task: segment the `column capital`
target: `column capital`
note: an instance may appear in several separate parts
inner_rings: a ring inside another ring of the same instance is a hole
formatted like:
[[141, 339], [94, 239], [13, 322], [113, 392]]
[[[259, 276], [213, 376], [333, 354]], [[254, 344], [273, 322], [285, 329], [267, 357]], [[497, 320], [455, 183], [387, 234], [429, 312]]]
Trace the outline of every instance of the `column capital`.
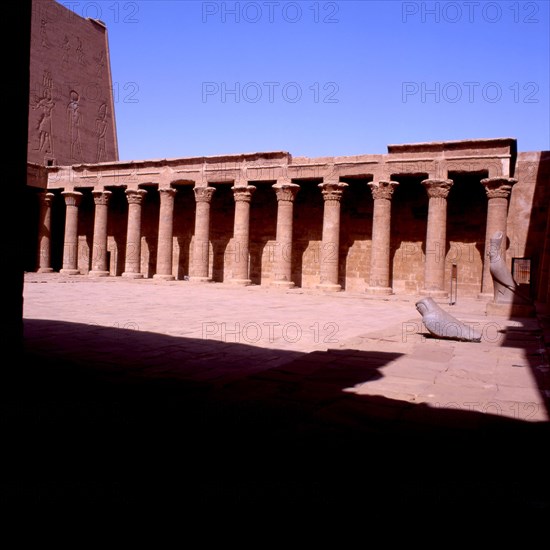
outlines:
[[107, 190], [93, 190], [92, 193], [94, 200], [95, 205], [108, 205], [109, 200], [112, 194], [112, 192]]
[[394, 191], [396, 186], [399, 185], [399, 182], [393, 181], [375, 181], [367, 183], [371, 189], [372, 195], [374, 200], [382, 199], [391, 200]]
[[141, 189], [135, 190], [137, 189], [126, 189], [125, 192], [127, 196], [128, 205], [129, 204], [141, 204], [143, 199], [147, 193], [147, 191]]
[[496, 198], [509, 198], [513, 185], [517, 183], [517, 179], [505, 177], [494, 177], [492, 178], [485, 178], [481, 180], [481, 184], [485, 187], [486, 194], [489, 199]]
[[77, 206], [79, 205], [82, 198], [82, 193], [81, 193], [77, 191], [65, 191], [61, 193], [63, 197], [64, 195], [66, 205], [69, 206]]
[[348, 187], [348, 184], [343, 182], [325, 182], [318, 185], [322, 190], [322, 193], [324, 201], [335, 201], [340, 202], [344, 189]]
[[297, 193], [300, 188], [300, 186], [289, 181], [281, 181], [272, 186], [276, 193], [277, 200], [280, 201], [293, 202]]
[[49, 206], [52, 202], [55, 196], [54, 193], [48, 192], [44, 193], [40, 193], [39, 195], [39, 199], [42, 204]]
[[170, 187], [166, 187], [164, 188], [160, 188], [158, 189], [159, 193], [161, 196], [163, 195], [171, 197], [175, 196], [175, 195], [177, 191], [175, 188]]
[[204, 186], [199, 187], [195, 186], [194, 189], [195, 199], [197, 203], [201, 202], [210, 203], [213, 195], [216, 190], [214, 187]]
[[231, 188], [234, 194], [234, 198], [236, 202], [250, 202], [252, 195], [257, 188], [254, 186], [234, 186]]
[[446, 199], [454, 182], [450, 179], [426, 179], [421, 182], [424, 186], [430, 198], [444, 198]]

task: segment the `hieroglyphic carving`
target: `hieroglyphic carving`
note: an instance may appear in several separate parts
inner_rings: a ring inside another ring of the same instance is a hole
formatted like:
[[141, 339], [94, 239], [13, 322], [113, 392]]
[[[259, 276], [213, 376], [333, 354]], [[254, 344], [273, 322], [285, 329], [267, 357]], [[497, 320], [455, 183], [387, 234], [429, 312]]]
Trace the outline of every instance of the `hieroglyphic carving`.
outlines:
[[102, 50], [100, 56], [98, 57], [94, 57], [95, 60], [97, 64], [97, 67], [96, 76], [99, 77], [103, 74], [104, 69], [105, 65], [105, 50]]
[[42, 18], [40, 24], [40, 35], [41, 43], [42, 47], [46, 48], [50, 48], [51, 45], [48, 38], [47, 33], [47, 20], [44, 18]]
[[62, 60], [62, 66], [65, 67], [70, 64], [70, 53], [71, 47], [69, 39], [67, 35], [65, 35], [62, 46], [63, 51]]
[[77, 36], [77, 47], [76, 49], [78, 62], [82, 65], [84, 66], [86, 64], [84, 56], [84, 51], [82, 41], [79, 36], [78, 38]]

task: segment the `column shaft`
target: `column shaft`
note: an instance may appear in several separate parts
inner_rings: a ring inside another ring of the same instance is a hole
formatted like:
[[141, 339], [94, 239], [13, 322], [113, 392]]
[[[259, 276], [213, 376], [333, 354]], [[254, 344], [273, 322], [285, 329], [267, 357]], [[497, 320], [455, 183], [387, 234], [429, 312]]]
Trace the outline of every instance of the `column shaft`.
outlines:
[[92, 268], [88, 276], [109, 276], [109, 267], [107, 264], [107, 234], [108, 212], [108, 205], [111, 191], [98, 190], [92, 192], [94, 198], [95, 208], [93, 241]]
[[447, 196], [453, 184], [453, 180], [425, 180], [421, 183], [426, 187], [429, 198], [426, 243], [426, 250], [423, 294], [446, 297], [448, 293], [445, 289], [446, 228], [447, 222]]
[[234, 232], [234, 248], [235, 252], [233, 260], [231, 283], [235, 284], [248, 285], [252, 283], [249, 277], [249, 242], [250, 220], [250, 203], [252, 195], [256, 188], [253, 186], [236, 186], [232, 187], [234, 193], [235, 205]]
[[481, 293], [483, 297], [493, 297], [493, 284], [490, 272], [489, 250], [491, 245], [490, 241], [494, 234], [499, 231], [503, 232], [504, 237], [502, 241], [501, 257], [506, 261], [506, 247], [508, 204], [512, 186], [518, 181], [512, 178], [500, 177], [481, 179], [482, 186], [484, 185], [488, 199], [485, 244], [485, 252], [483, 262], [482, 285]]
[[320, 254], [320, 283], [317, 287], [324, 290], [333, 291], [340, 291], [342, 286], [338, 283], [340, 228], [341, 198], [344, 190], [349, 184], [336, 182], [318, 184], [322, 190], [324, 202], [323, 217], [322, 240]]
[[277, 212], [276, 245], [274, 259], [272, 285], [285, 288], [291, 288], [295, 285], [292, 281], [292, 254], [293, 232], [293, 211], [294, 199], [299, 189], [299, 185], [288, 183], [277, 183], [273, 187], [277, 195]]
[[141, 228], [142, 200], [146, 194], [145, 190], [126, 189], [126, 193], [128, 202], [128, 219], [125, 264], [125, 270], [122, 276], [129, 278], [142, 278], [143, 276], [140, 271], [141, 265]]
[[42, 193], [40, 196], [40, 208], [39, 231], [38, 256], [38, 273], [48, 273], [53, 272], [51, 265], [51, 207], [54, 196], [54, 193]]
[[78, 259], [78, 207], [82, 197], [82, 193], [74, 191], [66, 191], [61, 194], [65, 197], [66, 209], [65, 232], [64, 240], [63, 261], [63, 266], [60, 272], [64, 274], [75, 275], [79, 273], [77, 261]]
[[390, 249], [391, 227], [391, 200], [393, 192], [398, 183], [393, 181], [381, 181], [369, 183], [374, 199], [372, 232], [371, 251], [371, 258], [369, 284], [367, 292], [374, 294], [392, 294], [392, 289], [390, 283]]
[[203, 186], [205, 187], [195, 187], [194, 190], [196, 203], [195, 226], [193, 250], [193, 254], [190, 269], [190, 281], [197, 282], [210, 282], [209, 271], [209, 243], [210, 221], [210, 210], [212, 197], [215, 191], [213, 187]]
[[160, 199], [160, 206], [157, 253], [157, 260], [156, 273], [152, 278], [166, 280], [175, 280], [172, 271], [173, 247], [173, 223], [174, 201], [176, 190], [172, 188], [159, 189]]

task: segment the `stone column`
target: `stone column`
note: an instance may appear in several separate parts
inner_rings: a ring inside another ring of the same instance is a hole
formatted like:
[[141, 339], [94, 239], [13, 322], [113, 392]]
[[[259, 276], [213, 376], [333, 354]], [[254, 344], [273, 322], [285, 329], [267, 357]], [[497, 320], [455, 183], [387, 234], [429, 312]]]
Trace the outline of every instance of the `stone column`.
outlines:
[[142, 278], [143, 276], [140, 271], [141, 263], [141, 225], [142, 201], [146, 194], [145, 190], [126, 189], [126, 193], [128, 202], [128, 221], [126, 247], [125, 270], [121, 276], [129, 278]]
[[173, 247], [173, 224], [174, 198], [177, 190], [173, 188], [159, 188], [160, 202], [159, 224], [158, 235], [157, 258], [156, 272], [153, 278], [164, 280], [175, 280], [172, 271]]
[[234, 231], [234, 243], [235, 251], [233, 263], [232, 276], [229, 282], [234, 284], [245, 285], [251, 284], [249, 277], [249, 234], [250, 212], [250, 204], [252, 195], [257, 187], [244, 185], [242, 186], [237, 185], [231, 188], [234, 194], [235, 206]]
[[300, 187], [296, 184], [289, 182], [276, 183], [273, 187], [276, 193], [278, 206], [277, 211], [276, 244], [274, 259], [273, 274], [272, 285], [283, 288], [292, 288], [294, 284], [291, 279], [292, 261], [293, 225], [293, 206], [295, 197]]
[[341, 199], [344, 189], [349, 185], [342, 182], [329, 182], [318, 185], [322, 190], [324, 202], [322, 237], [320, 256], [320, 283], [317, 288], [330, 291], [340, 291], [342, 286], [338, 284], [339, 252], [340, 230]]
[[490, 240], [496, 231], [501, 231], [503, 235], [501, 254], [503, 259], [506, 260], [506, 246], [508, 203], [512, 187], [518, 180], [506, 177], [494, 177], [482, 179], [480, 184], [484, 185], [488, 200], [485, 245], [483, 264], [482, 288], [480, 297], [493, 298], [493, 287], [492, 278], [490, 274], [490, 263], [488, 254], [490, 246]]
[[195, 187], [194, 190], [196, 203], [195, 224], [193, 252], [192, 262], [190, 268], [190, 281], [195, 282], [210, 282], [209, 273], [209, 240], [210, 218], [210, 207], [215, 188], [206, 186], [204, 187]]
[[390, 240], [391, 218], [391, 201], [394, 190], [399, 183], [394, 181], [369, 182], [374, 201], [372, 232], [371, 257], [369, 285], [366, 290], [372, 294], [385, 295], [392, 294], [392, 289], [390, 285]]
[[447, 197], [454, 182], [449, 179], [427, 179], [422, 181], [427, 191], [429, 198], [429, 202], [427, 226], [425, 268], [423, 294], [438, 297], [445, 297], [449, 294], [445, 289], [445, 269], [446, 243], [447, 208]]
[[53, 272], [51, 265], [51, 205], [55, 194], [46, 192], [39, 195], [40, 205], [39, 232], [38, 255], [38, 273], [49, 273]]
[[82, 193], [75, 191], [66, 191], [61, 194], [65, 197], [66, 209], [65, 232], [64, 240], [63, 261], [63, 266], [60, 273], [71, 275], [75, 275], [79, 273], [77, 260], [78, 244], [78, 207], [82, 198]]
[[94, 198], [95, 208], [92, 259], [92, 268], [88, 275], [99, 277], [109, 276], [109, 267], [107, 264], [107, 237], [108, 205], [112, 192], [104, 190], [94, 190], [92, 194]]

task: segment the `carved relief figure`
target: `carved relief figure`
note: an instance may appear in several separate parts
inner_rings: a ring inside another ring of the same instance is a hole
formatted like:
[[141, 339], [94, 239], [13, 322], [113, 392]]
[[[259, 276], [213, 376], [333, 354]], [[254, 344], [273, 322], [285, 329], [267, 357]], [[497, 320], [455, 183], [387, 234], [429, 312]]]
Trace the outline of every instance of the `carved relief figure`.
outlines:
[[96, 162], [100, 162], [106, 159], [106, 141], [107, 119], [107, 108], [105, 102], [99, 106], [95, 127], [97, 138], [97, 155]]
[[39, 143], [38, 146], [38, 150], [46, 154], [53, 154], [52, 129], [52, 111], [55, 105], [51, 95], [51, 88], [47, 87], [44, 88], [43, 97], [37, 100], [36, 104], [33, 106], [33, 110], [41, 109], [42, 113], [37, 126]]
[[71, 159], [80, 160], [82, 156], [82, 150], [80, 138], [80, 122], [81, 118], [79, 110], [79, 104], [80, 96], [74, 89], [70, 93], [70, 101], [67, 107], [68, 125], [68, 129], [70, 137]]

